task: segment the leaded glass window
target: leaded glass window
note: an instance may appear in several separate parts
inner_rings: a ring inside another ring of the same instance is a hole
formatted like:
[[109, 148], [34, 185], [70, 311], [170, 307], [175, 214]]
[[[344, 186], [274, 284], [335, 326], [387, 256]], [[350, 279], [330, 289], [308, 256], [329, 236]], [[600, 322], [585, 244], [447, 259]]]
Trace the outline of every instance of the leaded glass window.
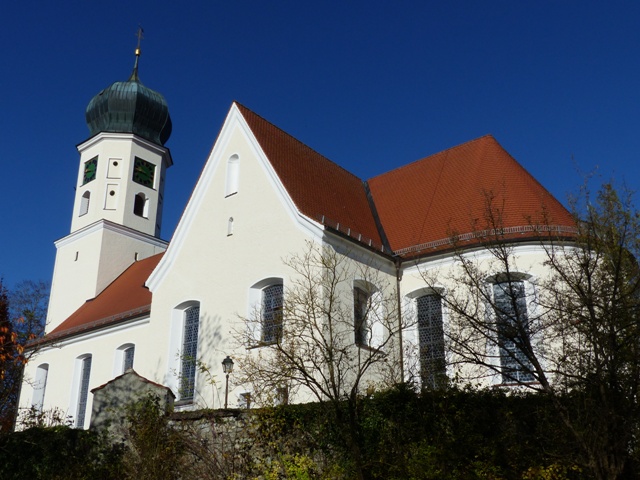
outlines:
[[507, 281], [493, 284], [494, 304], [496, 316], [501, 369], [502, 369], [502, 383], [517, 383], [534, 381], [531, 364], [523, 349], [530, 347], [529, 332], [529, 324], [524, 283], [520, 281]]
[[135, 348], [134, 346], [127, 347], [124, 351], [123, 371], [130, 369], [134, 368], [133, 367]]
[[262, 290], [262, 341], [265, 343], [274, 343], [280, 340], [282, 335], [283, 284], [277, 284], [268, 286]]
[[197, 357], [198, 332], [199, 328], [199, 305], [188, 308], [184, 313], [184, 325], [183, 340], [181, 362], [181, 373], [180, 400], [193, 400], [195, 389], [195, 381]]
[[442, 310], [440, 297], [435, 294], [429, 294], [416, 298], [419, 344], [420, 366], [420, 371], [423, 387], [432, 388], [436, 388], [442, 385], [445, 378], [445, 361], [444, 336]]
[[91, 366], [92, 358], [90, 355], [81, 360], [81, 365], [80, 382], [78, 404], [76, 419], [76, 428], [84, 428], [88, 397]]
[[354, 322], [355, 344], [361, 346], [369, 346], [370, 334], [370, 326], [367, 317], [370, 295], [364, 290], [358, 287], [354, 287]]

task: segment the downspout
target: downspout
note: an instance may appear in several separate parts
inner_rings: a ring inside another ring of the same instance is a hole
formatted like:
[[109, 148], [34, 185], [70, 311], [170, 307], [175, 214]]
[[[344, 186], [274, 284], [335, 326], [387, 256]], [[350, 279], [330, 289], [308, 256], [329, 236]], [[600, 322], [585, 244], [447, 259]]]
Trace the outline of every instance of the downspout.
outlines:
[[[400, 376], [399, 383], [404, 382], [404, 363], [402, 318], [400, 290], [400, 284], [402, 277], [402, 262], [401, 257], [395, 255], [394, 262], [396, 273], [396, 286], [397, 308], [399, 340], [399, 346]], [[378, 214], [377, 209], [368, 182], [364, 180], [363, 185], [366, 197], [384, 249], [392, 254], [393, 252]]]
[[401, 261], [400, 257], [396, 257], [394, 261], [396, 272], [396, 288], [397, 312], [399, 337], [399, 355], [400, 377], [400, 383], [405, 382], [404, 367], [403, 337], [402, 311], [401, 304], [401, 297], [400, 293], [401, 289], [400, 285], [402, 277]]

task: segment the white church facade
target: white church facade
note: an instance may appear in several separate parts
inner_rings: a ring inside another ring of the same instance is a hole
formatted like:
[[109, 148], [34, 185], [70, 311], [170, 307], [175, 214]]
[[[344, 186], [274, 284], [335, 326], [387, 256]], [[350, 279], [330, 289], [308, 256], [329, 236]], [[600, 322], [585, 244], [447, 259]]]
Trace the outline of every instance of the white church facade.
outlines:
[[[567, 211], [489, 135], [363, 181], [240, 104], [233, 102], [170, 243], [160, 239], [164, 181], [174, 160], [165, 144], [171, 134], [171, 122], [165, 98], [139, 83], [137, 65], [128, 81], [114, 83], [94, 97], [85, 112], [91, 136], [78, 146], [80, 157], [70, 234], [56, 242], [57, 251], [45, 337], [37, 343], [37, 352], [26, 366], [19, 407], [58, 408], [70, 416], [78, 428], [89, 427], [93, 390], [132, 368], [142, 377], [173, 390], [179, 408], [222, 408], [224, 400], [222, 359], [242, 357], [248, 348], [233, 334], [245, 328], [253, 328], [255, 350], [275, 340], [283, 322], [282, 305], [295, 276], [282, 260], [305, 251], [311, 244], [334, 249], [375, 270], [400, 301], [398, 315], [424, 316], [422, 312], [438, 310], [441, 332], [443, 315], [425, 285], [424, 273], [448, 268], [456, 261], [449, 240], [452, 232], [471, 234], [474, 219], [482, 218], [486, 192], [497, 192], [505, 211], [504, 226], [518, 235], [517, 255], [528, 270], [522, 279], [542, 275], [544, 252], [530, 235], [529, 222], [544, 208], [554, 227], [570, 229], [573, 220]], [[404, 352], [388, 352], [392, 361], [402, 362], [404, 380], [415, 374], [408, 365], [423, 361], [421, 342], [431, 341], [441, 350], [443, 341], [421, 338], [421, 323], [401, 330], [402, 341], [391, 344]], [[353, 279], [353, 347], [370, 350], [389, 332], [364, 327], [357, 311], [372, 293], [355, 274]], [[230, 408], [245, 405], [249, 387], [232, 382], [228, 401]], [[242, 325], [256, 310], [261, 322], [253, 327]], [[199, 366], [206, 366], [218, 381], [213, 386]]]

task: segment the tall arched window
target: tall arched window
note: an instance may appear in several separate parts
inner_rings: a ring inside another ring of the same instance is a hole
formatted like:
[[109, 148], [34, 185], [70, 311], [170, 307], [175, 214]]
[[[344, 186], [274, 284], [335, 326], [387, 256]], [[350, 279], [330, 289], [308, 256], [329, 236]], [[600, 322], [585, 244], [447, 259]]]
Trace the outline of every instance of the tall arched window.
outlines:
[[226, 179], [225, 196], [229, 196], [238, 192], [239, 180], [240, 160], [238, 155], [234, 154], [228, 159], [227, 164]]
[[262, 341], [267, 344], [277, 342], [281, 339], [282, 335], [283, 303], [283, 284], [276, 284], [265, 287], [262, 291], [262, 308], [261, 312], [262, 320]]
[[89, 206], [90, 200], [90, 191], [85, 191], [82, 196], [81, 199], [80, 207], [79, 216], [82, 216], [88, 213]]
[[44, 364], [37, 366], [35, 380], [33, 387], [34, 389], [32, 404], [35, 410], [42, 411], [44, 400], [46, 388], [48, 374], [49, 364]]
[[433, 293], [420, 296], [416, 298], [416, 303], [418, 334], [420, 369], [420, 375], [423, 387], [432, 388], [443, 386], [446, 372], [445, 359], [443, 321], [441, 300], [438, 294]]
[[84, 428], [88, 399], [90, 377], [92, 360], [92, 355], [88, 355], [79, 358], [78, 366], [79, 370], [78, 400], [77, 405], [75, 426], [78, 428]]
[[199, 325], [200, 309], [199, 305], [194, 305], [184, 310], [183, 338], [182, 341], [180, 379], [180, 400], [183, 401], [193, 400], [195, 392], [195, 383], [197, 364], [197, 354]]
[[135, 345], [132, 343], [128, 343], [118, 347], [115, 353], [113, 376], [118, 376], [124, 373], [129, 369], [133, 368], [135, 351]]
[[382, 294], [376, 286], [369, 282], [364, 280], [356, 280], [354, 283], [353, 293], [354, 309], [354, 336], [355, 344], [362, 347], [379, 348], [384, 344], [385, 329], [383, 323], [385, 314], [382, 299]]
[[249, 293], [249, 316], [250, 320], [248, 325], [249, 331], [249, 342], [251, 347], [275, 343], [281, 339], [283, 330], [283, 312], [284, 300], [283, 279], [273, 277], [264, 279], [258, 282], [251, 287]]
[[534, 381], [533, 368], [529, 357], [526, 352], [531, 351], [531, 345], [529, 315], [527, 308], [527, 296], [524, 281], [514, 276], [510, 277], [505, 276], [496, 278], [492, 286], [493, 294], [493, 306], [495, 313], [497, 332], [497, 339], [502, 377], [502, 384], [513, 384]]

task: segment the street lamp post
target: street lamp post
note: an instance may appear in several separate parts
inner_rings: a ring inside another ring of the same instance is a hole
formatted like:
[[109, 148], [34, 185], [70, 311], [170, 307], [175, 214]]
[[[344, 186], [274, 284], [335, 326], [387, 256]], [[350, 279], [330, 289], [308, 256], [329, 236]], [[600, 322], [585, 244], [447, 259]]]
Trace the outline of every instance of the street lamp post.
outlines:
[[223, 371], [226, 375], [226, 382], [225, 397], [224, 408], [227, 409], [228, 403], [229, 376], [230, 373], [232, 373], [234, 364], [233, 360], [228, 356], [222, 361]]

